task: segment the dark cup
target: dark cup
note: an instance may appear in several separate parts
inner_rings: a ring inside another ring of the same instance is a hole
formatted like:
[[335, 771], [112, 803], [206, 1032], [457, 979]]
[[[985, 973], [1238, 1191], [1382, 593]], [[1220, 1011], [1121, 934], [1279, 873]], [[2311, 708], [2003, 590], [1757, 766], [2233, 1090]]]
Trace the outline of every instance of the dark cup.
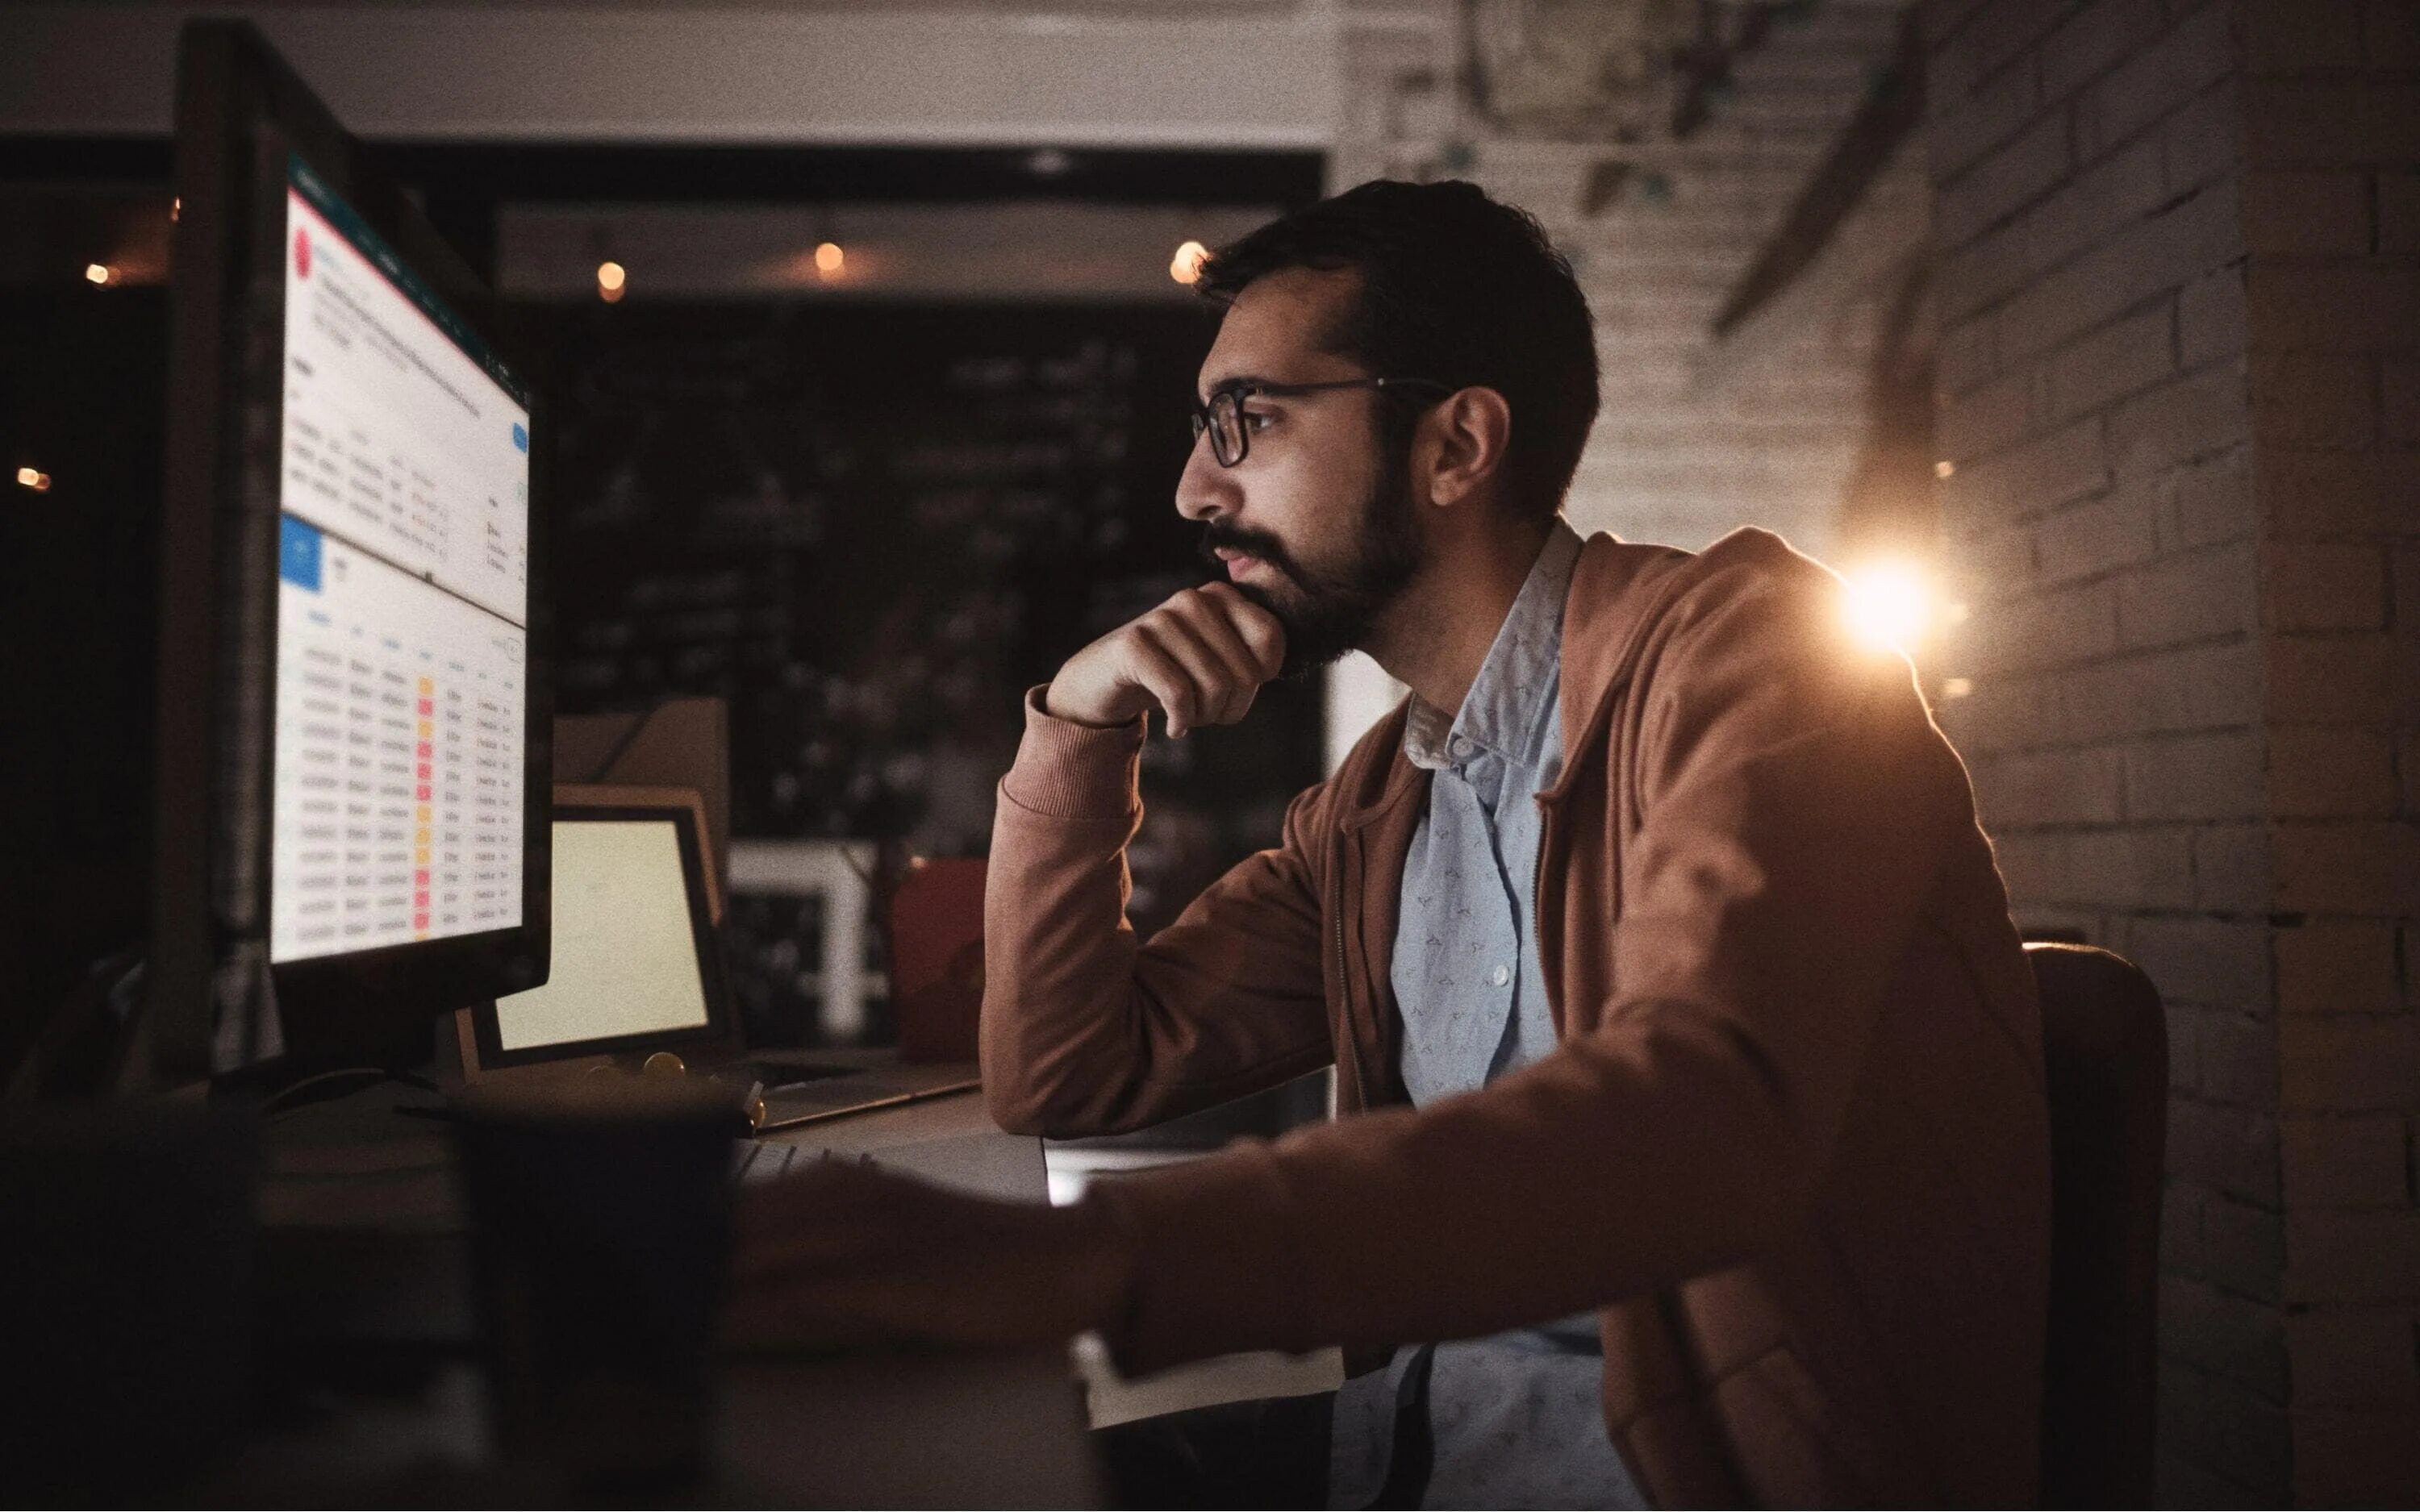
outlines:
[[728, 1096], [713, 1089], [641, 1078], [612, 1078], [531, 1093], [475, 1090], [459, 1101], [457, 1130], [473, 1238], [473, 1263], [498, 1448], [506, 1458], [538, 1461], [581, 1494], [644, 1498], [699, 1479], [712, 1419], [714, 1328], [727, 1264], [730, 1145], [741, 1124]]

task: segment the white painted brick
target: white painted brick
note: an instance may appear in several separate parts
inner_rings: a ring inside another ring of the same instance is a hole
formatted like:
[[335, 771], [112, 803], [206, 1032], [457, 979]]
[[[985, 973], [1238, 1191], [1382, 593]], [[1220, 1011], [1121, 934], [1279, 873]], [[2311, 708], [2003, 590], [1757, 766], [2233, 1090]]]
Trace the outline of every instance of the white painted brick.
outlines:
[[2150, 560], [2160, 553], [2158, 517], [2163, 495], [2150, 487], [2117, 488], [2042, 518], [2035, 528], [2041, 581], [2053, 583], [2097, 576]]
[[2257, 729], [2248, 729], [2130, 743], [2124, 749], [2125, 816], [2133, 820], [2159, 821], [2255, 820], [2264, 812], [2265, 740]]
[[2118, 581], [2117, 612], [2119, 643], [2129, 647], [2148, 647], [2251, 631], [2259, 622], [2258, 561], [2251, 543], [2240, 543], [2164, 561], [2127, 572]]

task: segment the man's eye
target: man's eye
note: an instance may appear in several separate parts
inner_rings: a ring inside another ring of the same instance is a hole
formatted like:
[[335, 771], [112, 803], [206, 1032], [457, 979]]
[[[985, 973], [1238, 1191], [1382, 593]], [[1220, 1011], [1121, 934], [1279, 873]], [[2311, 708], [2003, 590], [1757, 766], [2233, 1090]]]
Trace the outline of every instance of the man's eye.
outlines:
[[1239, 418], [1247, 429], [1256, 433], [1265, 428], [1267, 424], [1277, 417], [1270, 411], [1239, 410]]

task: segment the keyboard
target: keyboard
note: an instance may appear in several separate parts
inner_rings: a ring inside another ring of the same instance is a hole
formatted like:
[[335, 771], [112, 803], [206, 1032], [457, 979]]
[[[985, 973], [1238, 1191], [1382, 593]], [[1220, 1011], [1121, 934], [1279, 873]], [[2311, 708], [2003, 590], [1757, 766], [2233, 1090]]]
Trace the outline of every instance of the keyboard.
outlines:
[[870, 1155], [846, 1156], [820, 1147], [744, 1138], [734, 1146], [731, 1175], [735, 1183], [749, 1184], [770, 1180], [825, 1160], [853, 1160], [859, 1164], [873, 1166], [876, 1163]]

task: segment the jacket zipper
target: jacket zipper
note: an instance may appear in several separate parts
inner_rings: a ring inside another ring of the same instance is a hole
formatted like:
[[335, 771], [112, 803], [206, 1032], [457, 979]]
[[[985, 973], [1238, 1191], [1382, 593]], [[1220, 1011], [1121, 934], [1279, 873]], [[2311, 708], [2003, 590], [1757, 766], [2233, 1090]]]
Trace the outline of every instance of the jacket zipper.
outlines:
[[[1540, 813], [1539, 848], [1533, 870], [1531, 933], [1534, 944], [1539, 948], [1539, 972], [1541, 984], [1548, 984], [1548, 965], [1544, 948], [1543, 931], [1544, 911], [1542, 907], [1550, 838], [1549, 830], [1554, 815], [1553, 808], [1544, 795], [1532, 795]], [[1548, 992], [1550, 1019], [1555, 1027], [1559, 1045], [1565, 1038], [1563, 1013], [1559, 1001], [1561, 981], [1558, 971]]]
[[[1353, 993], [1348, 969], [1343, 912], [1343, 885], [1341, 871], [1336, 885], [1331, 890], [1334, 901], [1334, 935], [1338, 972], [1337, 980], [1344, 1043], [1339, 1048], [1350, 1055], [1356, 1076], [1356, 1102], [1364, 1108], [1369, 1103], [1368, 1082], [1360, 1053], [1361, 1047], [1352, 1016]], [[1342, 859], [1341, 853], [1338, 858], [1341, 870]]]

